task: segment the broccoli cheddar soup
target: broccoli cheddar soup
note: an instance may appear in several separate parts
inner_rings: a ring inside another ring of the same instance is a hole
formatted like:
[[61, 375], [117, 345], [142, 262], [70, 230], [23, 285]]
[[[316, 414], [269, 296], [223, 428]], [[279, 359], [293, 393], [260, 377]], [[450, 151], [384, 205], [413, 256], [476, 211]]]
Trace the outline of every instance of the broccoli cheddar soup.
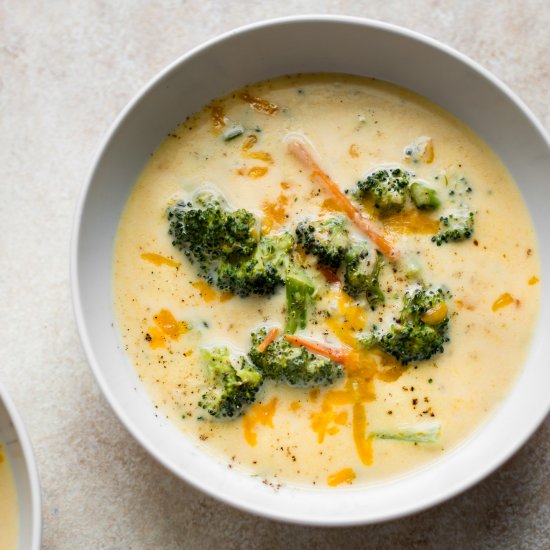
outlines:
[[116, 309], [124, 346], [155, 406], [201, 448], [231, 466], [272, 483], [330, 486], [365, 484], [407, 472], [437, 459], [473, 432], [505, 397], [525, 358], [537, 318], [540, 282], [536, 240], [527, 209], [510, 175], [485, 143], [457, 119], [425, 99], [399, 87], [371, 79], [339, 75], [300, 75], [280, 78], [244, 88], [211, 103], [172, 131], [147, 163], [129, 199], [120, 224], [114, 252], [114, 282]]

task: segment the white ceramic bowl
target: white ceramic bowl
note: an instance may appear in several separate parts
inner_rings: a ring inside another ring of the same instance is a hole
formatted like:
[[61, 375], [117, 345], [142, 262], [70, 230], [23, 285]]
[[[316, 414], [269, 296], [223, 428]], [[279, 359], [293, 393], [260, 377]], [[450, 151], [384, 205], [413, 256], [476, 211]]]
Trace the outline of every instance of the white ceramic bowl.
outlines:
[[32, 449], [26, 430], [13, 402], [0, 384], [0, 441], [4, 444], [13, 472], [17, 494], [19, 514], [19, 538], [18, 549], [23, 550], [39, 550], [41, 541], [41, 500], [39, 479]]
[[550, 294], [544, 282], [550, 278], [549, 248], [542, 248], [542, 299], [540, 319], [528, 360], [515, 385], [494, 415], [458, 448], [423, 470], [368, 488], [353, 487], [335, 490], [283, 488], [276, 492], [253, 478], [239, 473], [196, 450], [194, 444], [156, 412], [122, 349], [113, 313], [112, 286], [113, 241], [120, 215], [135, 181], [152, 152], [171, 129], [210, 100], [248, 83], [289, 73], [308, 72], [336, 72], [366, 75], [396, 83], [431, 99], [466, 122], [492, 146], [514, 176], [531, 211], [540, 242], [550, 238], [550, 218], [547, 211], [550, 200], [550, 147], [543, 129], [517, 97], [485, 70], [452, 49], [418, 34], [383, 23], [347, 17], [310, 16], [289, 18], [254, 24], [229, 33], [189, 52], [155, 77], [121, 113], [102, 144], [81, 197], [76, 216], [72, 253], [72, 276], [75, 313], [85, 351], [98, 382], [110, 404], [135, 438], [155, 457], [178, 476], [219, 499], [249, 511], [280, 520], [321, 525], [350, 525], [384, 520], [415, 512], [451, 497], [483, 478], [513, 454], [530, 436], [548, 412], [550, 401], [550, 371], [547, 360], [550, 355], [550, 341], [547, 336], [550, 323]]

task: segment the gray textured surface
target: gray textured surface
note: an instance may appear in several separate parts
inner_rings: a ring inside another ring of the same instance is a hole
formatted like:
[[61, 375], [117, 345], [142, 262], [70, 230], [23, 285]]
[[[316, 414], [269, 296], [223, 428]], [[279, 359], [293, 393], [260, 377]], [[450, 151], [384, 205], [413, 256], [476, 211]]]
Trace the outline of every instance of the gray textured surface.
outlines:
[[550, 129], [550, 5], [546, 0], [466, 1], [291, 1], [284, 3], [253, 1], [143, 1], [91, 2], [5, 0], [0, 3], [0, 229], [2, 344], [0, 348], [0, 375], [22, 413], [33, 440], [43, 484], [45, 548], [279, 548], [394, 547], [463, 548], [548, 548], [550, 544], [550, 480], [548, 474], [550, 427], [548, 419], [520, 452], [488, 479], [466, 493], [425, 513], [387, 524], [347, 529], [318, 529], [277, 524], [233, 510], [201, 494], [173, 477], [147, 455], [118, 422], [99, 392], [83, 357], [75, 330], [70, 301], [68, 262], [71, 225], [75, 201], [99, 141], [123, 105], [162, 67], [193, 46], [221, 32], [262, 18], [303, 13], [343, 13], [384, 20], [412, 28], [449, 44], [482, 64], [512, 87]]

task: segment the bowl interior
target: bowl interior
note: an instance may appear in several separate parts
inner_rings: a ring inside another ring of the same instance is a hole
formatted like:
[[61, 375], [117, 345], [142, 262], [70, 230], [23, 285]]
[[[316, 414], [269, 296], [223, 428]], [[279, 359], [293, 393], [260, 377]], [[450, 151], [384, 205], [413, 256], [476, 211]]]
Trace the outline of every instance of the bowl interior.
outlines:
[[[99, 383], [117, 414], [143, 446], [176, 474], [213, 495], [238, 507], [274, 518], [314, 524], [339, 525], [372, 522], [414, 512], [456, 494], [489, 473], [513, 453], [535, 429], [549, 409], [550, 371], [544, 366], [550, 345], [542, 330], [549, 325], [550, 295], [543, 285], [540, 320], [528, 360], [516, 384], [497, 412], [469, 439], [428, 468], [366, 489], [352, 488], [333, 491], [287, 488], [275, 491], [256, 480], [232, 470], [197, 451], [192, 442], [166, 421], [158, 418], [122, 348], [114, 318], [112, 294], [112, 263], [113, 243], [120, 215], [135, 181], [148, 158], [171, 129], [210, 100], [251, 82], [286, 74], [304, 72], [336, 72], [370, 76], [395, 83], [431, 99], [469, 124], [500, 156], [515, 179], [529, 207], [540, 242], [550, 236], [550, 218], [546, 214], [546, 205], [550, 204], [550, 188], [545, 180], [550, 172], [550, 150], [542, 128], [516, 98], [484, 70], [447, 47], [403, 29], [376, 22], [342, 17], [299, 17], [254, 25], [228, 34], [184, 56], [153, 80], [118, 118], [98, 154], [88, 185], [83, 193], [76, 218], [72, 260], [75, 311], [85, 351]], [[542, 279], [550, 272], [548, 253], [541, 249]]]
[[0, 387], [0, 439], [4, 444], [13, 472], [17, 493], [19, 517], [19, 548], [36, 550], [40, 548], [41, 529], [40, 496], [39, 483], [31, 447], [28, 438], [13, 404], [4, 391]]

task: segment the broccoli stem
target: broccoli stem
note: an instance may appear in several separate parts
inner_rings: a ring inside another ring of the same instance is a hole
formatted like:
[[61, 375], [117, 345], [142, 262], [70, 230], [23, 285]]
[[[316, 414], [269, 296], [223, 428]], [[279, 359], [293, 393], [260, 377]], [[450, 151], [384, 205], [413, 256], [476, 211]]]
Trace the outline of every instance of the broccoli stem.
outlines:
[[307, 314], [309, 307], [313, 300], [316, 290], [312, 280], [304, 269], [296, 266], [292, 266], [288, 269], [285, 283], [286, 285], [286, 299], [287, 311], [286, 316], [285, 333], [294, 334], [296, 330], [305, 328], [307, 324]]

